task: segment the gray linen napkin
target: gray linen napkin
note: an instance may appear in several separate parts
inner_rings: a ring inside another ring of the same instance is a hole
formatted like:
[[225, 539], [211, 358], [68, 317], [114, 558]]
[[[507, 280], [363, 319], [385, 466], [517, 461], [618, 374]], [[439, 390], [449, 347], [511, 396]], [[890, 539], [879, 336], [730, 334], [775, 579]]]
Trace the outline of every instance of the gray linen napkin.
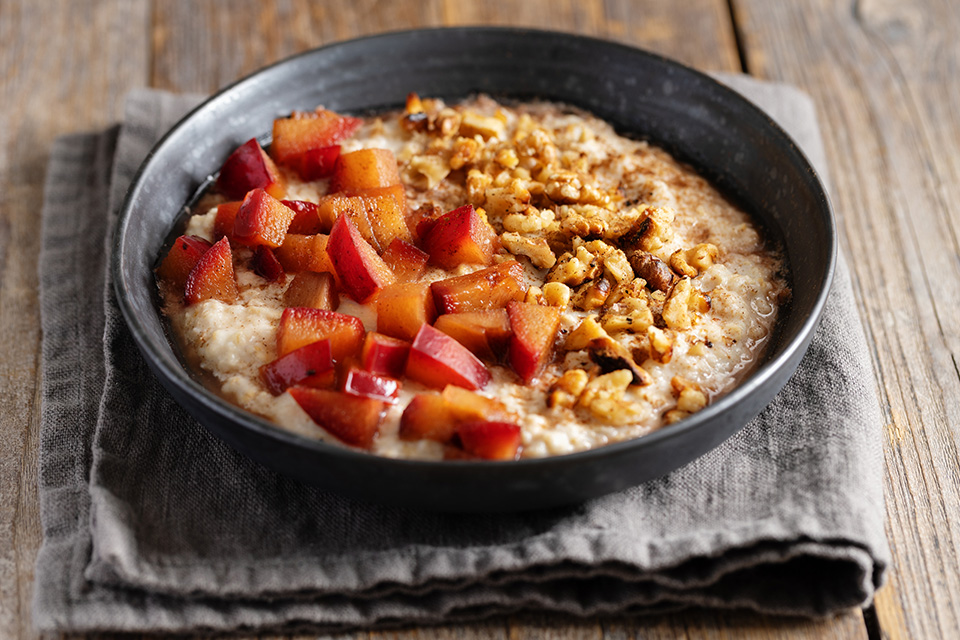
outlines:
[[[36, 564], [35, 623], [44, 630], [222, 631], [369, 628], [395, 624], [448, 622], [522, 610], [558, 611], [578, 615], [651, 612], [693, 606], [754, 609], [766, 612], [820, 616], [870, 602], [889, 561], [883, 530], [881, 419], [847, 268], [842, 262], [820, 329], [797, 374], [762, 415], [714, 452], [661, 479], [574, 507], [516, 515], [453, 516], [363, 504], [304, 486], [251, 462], [212, 437], [179, 408], [151, 377], [121, 320], [106, 270], [113, 219], [132, 175], [152, 144], [197, 98], [144, 90], [131, 94], [122, 128], [59, 139], [52, 150], [43, 209], [43, 246], [40, 261], [43, 344], [43, 397], [40, 490], [44, 541]], [[825, 177], [824, 157], [811, 100], [795, 89], [731, 76], [724, 79], [767, 110], [791, 132]]]

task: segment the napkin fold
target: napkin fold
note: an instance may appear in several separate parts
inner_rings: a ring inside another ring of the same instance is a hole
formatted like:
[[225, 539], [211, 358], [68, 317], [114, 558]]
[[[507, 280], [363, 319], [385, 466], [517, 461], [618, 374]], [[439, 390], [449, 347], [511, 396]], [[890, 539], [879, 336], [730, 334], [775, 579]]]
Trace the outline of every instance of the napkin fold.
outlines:
[[[53, 145], [44, 196], [40, 265], [43, 375], [40, 468], [40, 498], [44, 540], [37, 560], [33, 618], [40, 630], [184, 632], [332, 630], [460, 621], [523, 610], [562, 612], [575, 615], [647, 613], [694, 606], [753, 609], [769, 613], [823, 616], [870, 602], [890, 559], [883, 531], [881, 421], [866, 344], [843, 259], [817, 336], [796, 374], [760, 417], [714, 451], [661, 479], [572, 507], [508, 515], [448, 515], [360, 503], [298, 483], [246, 459], [209, 434], [168, 396], [144, 364], [118, 311], [108, 268], [115, 215], [136, 169], [154, 143], [198, 98], [142, 89], [129, 95], [123, 125], [103, 132], [62, 137]], [[769, 112], [799, 143], [823, 177], [827, 174], [812, 101], [794, 88], [731, 75], [722, 79]]]

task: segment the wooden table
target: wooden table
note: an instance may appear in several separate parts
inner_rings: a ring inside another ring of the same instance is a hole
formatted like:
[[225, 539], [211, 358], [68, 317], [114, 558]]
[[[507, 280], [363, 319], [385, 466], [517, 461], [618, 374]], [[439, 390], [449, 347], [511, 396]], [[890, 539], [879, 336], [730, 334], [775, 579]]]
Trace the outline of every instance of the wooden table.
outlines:
[[36, 275], [43, 176], [52, 140], [57, 135], [102, 127], [119, 119], [125, 94], [136, 86], [208, 93], [263, 65], [308, 48], [369, 33], [412, 27], [475, 24], [525, 25], [576, 32], [622, 41], [668, 55], [703, 70], [736, 71], [795, 84], [809, 92], [816, 101], [832, 171], [832, 196], [872, 351], [873, 373], [883, 403], [888, 537], [895, 561], [887, 583], [867, 612], [852, 611], [826, 621], [785, 620], [746, 613], [698, 613], [635, 619], [561, 620], [544, 617], [511, 617], [469, 627], [371, 634], [375, 637], [459, 637], [750, 638], [960, 638], [960, 254], [960, 4], [951, 0], [798, 0], [794, 2], [758, 0], [520, 0], [375, 2], [371, 0], [199, 1], [130, 0], [76, 1], [2, 0], [0, 8], [0, 425], [0, 638], [35, 638], [30, 613], [34, 561], [40, 541], [37, 483], [40, 330]]

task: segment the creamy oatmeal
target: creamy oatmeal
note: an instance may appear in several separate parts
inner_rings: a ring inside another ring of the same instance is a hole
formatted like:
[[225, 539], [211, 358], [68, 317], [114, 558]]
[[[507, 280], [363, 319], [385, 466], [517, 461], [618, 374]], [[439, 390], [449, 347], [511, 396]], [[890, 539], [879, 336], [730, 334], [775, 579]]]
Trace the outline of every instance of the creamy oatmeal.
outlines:
[[751, 220], [704, 179], [657, 147], [619, 136], [609, 125], [581, 111], [549, 103], [504, 105], [484, 96], [453, 106], [411, 95], [404, 111], [361, 121], [322, 111], [279, 121], [267, 153], [248, 142], [223, 166], [218, 191], [207, 196], [193, 216], [158, 272], [167, 316], [190, 361], [229, 400], [298, 434], [361, 446], [384, 456], [420, 458], [510, 458], [560, 455], [640, 436], [697, 412], [727, 392], [755, 365], [772, 333], [780, 304], [788, 295], [780, 259]]

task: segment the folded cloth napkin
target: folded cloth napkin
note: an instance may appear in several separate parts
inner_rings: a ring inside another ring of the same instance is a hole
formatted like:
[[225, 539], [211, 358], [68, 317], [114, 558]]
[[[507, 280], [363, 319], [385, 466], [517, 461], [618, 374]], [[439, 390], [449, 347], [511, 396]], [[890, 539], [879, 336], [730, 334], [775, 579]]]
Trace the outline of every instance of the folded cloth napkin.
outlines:
[[[34, 614], [39, 629], [68, 631], [119, 630], [159, 632], [373, 628], [388, 625], [451, 622], [523, 610], [553, 611], [579, 615], [651, 612], [693, 606], [754, 609], [765, 612], [821, 616], [868, 603], [882, 580], [889, 556], [883, 533], [881, 418], [847, 268], [842, 262], [821, 326], [796, 375], [758, 418], [716, 450], [666, 477], [577, 506], [514, 515], [446, 515], [364, 504], [305, 486], [249, 461], [209, 434], [174, 403], [146, 368], [118, 312], [107, 270], [114, 219], [126, 187], [149, 148], [197, 98], [146, 90], [130, 94], [123, 126], [101, 133], [60, 138], [53, 147], [46, 184], [40, 264], [43, 339], [40, 492], [44, 541], [37, 560]], [[824, 159], [811, 100], [795, 89], [732, 76], [725, 80], [769, 111], [800, 143], [825, 176]]]

